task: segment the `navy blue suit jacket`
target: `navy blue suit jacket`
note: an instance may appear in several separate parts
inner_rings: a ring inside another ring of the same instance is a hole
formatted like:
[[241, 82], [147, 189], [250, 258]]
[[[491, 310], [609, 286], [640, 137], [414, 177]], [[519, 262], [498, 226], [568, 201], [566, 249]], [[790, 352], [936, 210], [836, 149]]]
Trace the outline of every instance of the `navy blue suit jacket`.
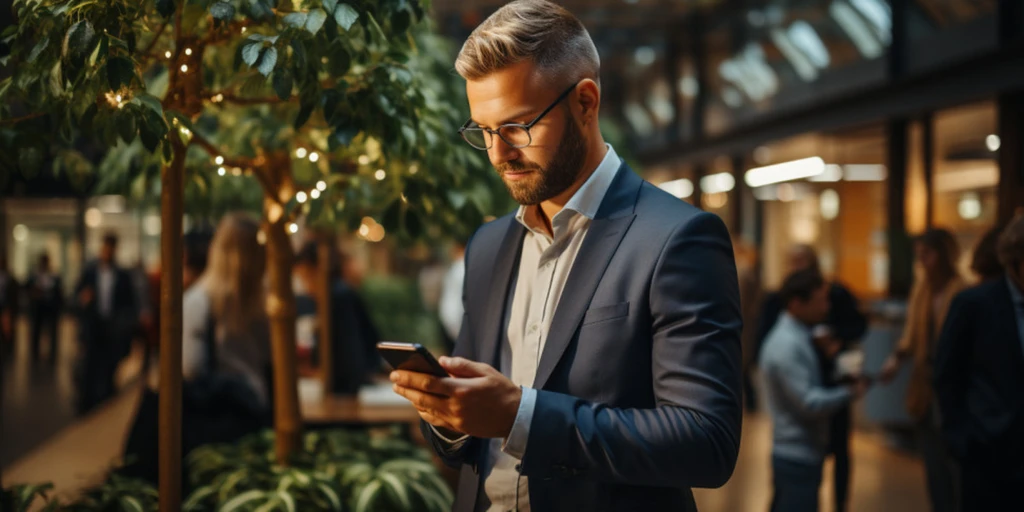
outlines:
[[[641, 180], [625, 163], [620, 168], [582, 244], [554, 316], [532, 387], [538, 392], [527, 448], [518, 470], [528, 478], [531, 506], [534, 511], [696, 510], [690, 487], [718, 487], [728, 481], [737, 459], [741, 428], [741, 315], [736, 271], [728, 232], [719, 217], [701, 211]], [[464, 300], [466, 316], [453, 354], [499, 367], [500, 343], [505, 343], [506, 310], [513, 291], [525, 229], [510, 215], [481, 227], [467, 246]], [[425, 427], [427, 438], [448, 464], [462, 468], [455, 510], [472, 511], [479, 491], [483, 492], [480, 467], [488, 462], [487, 440], [471, 439], [453, 454]]]

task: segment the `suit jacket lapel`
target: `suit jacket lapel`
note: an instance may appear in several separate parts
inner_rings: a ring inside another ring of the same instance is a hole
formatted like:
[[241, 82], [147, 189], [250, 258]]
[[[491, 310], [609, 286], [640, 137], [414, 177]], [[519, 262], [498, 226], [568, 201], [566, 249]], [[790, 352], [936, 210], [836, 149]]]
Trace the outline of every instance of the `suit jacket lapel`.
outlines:
[[489, 286], [485, 308], [486, 316], [483, 326], [484, 341], [481, 346], [481, 350], [477, 360], [499, 368], [498, 349], [504, 338], [503, 332], [505, 323], [504, 319], [511, 288], [515, 286], [513, 278], [518, 265], [526, 229], [513, 218], [509, 220], [509, 225], [498, 252], [492, 256], [494, 260], [493, 272], [489, 279], [482, 283], [478, 283], [479, 286]]
[[642, 181], [627, 165], [622, 164], [589, 228], [562, 292], [546, 340], [534, 382], [534, 389], [542, 389], [550, 377], [572, 339], [611, 260], [635, 216], [633, 212]]

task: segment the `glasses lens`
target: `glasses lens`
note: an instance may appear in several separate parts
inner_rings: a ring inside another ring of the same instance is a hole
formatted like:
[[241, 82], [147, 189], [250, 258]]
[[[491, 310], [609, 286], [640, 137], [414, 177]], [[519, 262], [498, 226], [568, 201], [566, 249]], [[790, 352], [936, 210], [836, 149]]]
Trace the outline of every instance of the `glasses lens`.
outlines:
[[530, 145], [531, 139], [529, 131], [523, 125], [502, 125], [499, 130], [499, 134], [506, 143], [515, 148], [522, 148]]
[[467, 128], [462, 131], [462, 135], [466, 142], [477, 149], [484, 150], [489, 149], [490, 143], [491, 135], [479, 128]]

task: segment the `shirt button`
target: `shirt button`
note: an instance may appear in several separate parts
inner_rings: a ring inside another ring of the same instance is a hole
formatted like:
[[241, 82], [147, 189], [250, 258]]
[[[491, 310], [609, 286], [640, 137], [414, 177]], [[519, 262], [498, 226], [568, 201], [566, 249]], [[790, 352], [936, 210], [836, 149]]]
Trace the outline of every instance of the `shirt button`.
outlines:
[[532, 334], [537, 332], [538, 328], [539, 327], [535, 324], [530, 327], [529, 332]]

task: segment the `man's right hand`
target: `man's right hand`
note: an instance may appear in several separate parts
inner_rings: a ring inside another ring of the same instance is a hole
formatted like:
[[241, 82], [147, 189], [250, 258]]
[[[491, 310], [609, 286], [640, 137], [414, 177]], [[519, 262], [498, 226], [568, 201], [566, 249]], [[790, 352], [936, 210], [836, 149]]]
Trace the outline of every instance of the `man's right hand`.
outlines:
[[891, 382], [894, 379], [900, 368], [901, 364], [899, 357], [895, 354], [891, 354], [884, 363], [879, 373], [879, 379], [882, 383], [887, 384]]

